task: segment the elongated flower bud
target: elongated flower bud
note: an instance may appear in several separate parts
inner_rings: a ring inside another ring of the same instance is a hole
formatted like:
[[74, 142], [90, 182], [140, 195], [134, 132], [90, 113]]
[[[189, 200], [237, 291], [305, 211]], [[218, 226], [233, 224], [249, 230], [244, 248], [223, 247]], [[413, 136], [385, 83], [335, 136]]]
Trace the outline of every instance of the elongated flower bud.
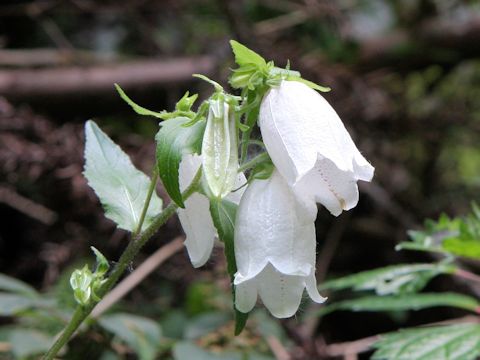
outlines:
[[237, 134], [234, 114], [231, 110], [229, 104], [222, 99], [210, 100], [210, 105], [205, 132], [202, 145], [202, 162], [204, 177], [212, 196], [216, 198], [223, 198], [231, 191], [235, 183], [238, 167], [238, 157]]

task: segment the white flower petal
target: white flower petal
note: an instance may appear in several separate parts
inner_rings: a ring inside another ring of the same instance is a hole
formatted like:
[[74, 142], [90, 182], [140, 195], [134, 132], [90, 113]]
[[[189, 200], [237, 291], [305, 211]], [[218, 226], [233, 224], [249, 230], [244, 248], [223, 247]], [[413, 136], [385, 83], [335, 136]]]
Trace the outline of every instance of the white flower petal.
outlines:
[[358, 150], [357, 150], [354, 157], [354, 172], [356, 176], [357, 179], [360, 180], [369, 182], [372, 180], [374, 173], [374, 169], [372, 165], [362, 156]]
[[326, 297], [322, 297], [319, 292], [317, 286], [315, 275], [313, 271], [312, 272], [309, 276], [305, 278], [305, 284], [307, 292], [309, 296], [314, 302], [321, 303], [325, 302], [327, 299]]
[[297, 198], [278, 171], [274, 171], [271, 177], [267, 180], [254, 180], [248, 187], [243, 196], [237, 213], [235, 237], [235, 252], [238, 271], [235, 277], [235, 284], [239, 284], [254, 277], [264, 269], [267, 263], [271, 263], [277, 270], [285, 274], [294, 275], [307, 275], [311, 272], [315, 259], [315, 250], [316, 244], [314, 222], [316, 215], [316, 208], [305, 207]]
[[185, 154], [182, 158], [179, 168], [179, 183], [181, 191], [183, 191], [188, 187], [202, 164], [202, 159], [200, 155], [194, 154]]
[[246, 313], [250, 312], [256, 304], [257, 298], [257, 294], [256, 281], [257, 280], [253, 279], [243, 283], [239, 285], [235, 286], [235, 308], [241, 312]]
[[[185, 245], [191, 261], [194, 267], [199, 267], [204, 265], [210, 256], [212, 251], [217, 233], [210, 214], [209, 205], [209, 200], [203, 195], [196, 193], [188, 198], [185, 202], [185, 208], [176, 210], [183, 229], [186, 235]], [[179, 180], [181, 191], [185, 190], [192, 180], [202, 164], [202, 158], [198, 155], [194, 155], [188, 154], [183, 156], [179, 170]], [[231, 201], [238, 204], [246, 188], [242, 188], [235, 192], [229, 194], [226, 198]], [[238, 173], [236, 180], [235, 188], [239, 188], [246, 183], [246, 179], [243, 173]]]
[[344, 210], [349, 210], [357, 205], [359, 196], [357, 183], [354, 173], [350, 171], [343, 171], [337, 168], [333, 162], [327, 159], [319, 157], [314, 168], [305, 175], [298, 183], [294, 185], [294, 190], [300, 193], [304, 199], [313, 198], [319, 203], [326, 207], [333, 215], [338, 216]]
[[285, 318], [293, 316], [296, 312], [301, 302], [302, 297], [305, 287], [312, 300], [318, 303], [322, 303], [327, 300], [319, 294], [317, 287], [313, 268], [311, 273], [307, 276], [286, 275], [276, 270], [270, 263], [255, 277], [235, 287], [235, 307], [240, 311], [246, 313], [252, 310], [257, 300], [257, 292], [265, 306], [276, 318]]
[[186, 236], [185, 244], [191, 261], [194, 267], [199, 267], [205, 264], [209, 258], [214, 245], [214, 240], [216, 235], [216, 231], [209, 210], [209, 202], [207, 198], [200, 194], [196, 193], [189, 197], [185, 202], [185, 209], [177, 209], [178, 216]]
[[243, 186], [246, 184], [247, 180], [243, 172], [239, 173], [238, 172], [236, 179], [234, 189], [233, 187], [234, 192], [230, 192], [226, 197], [226, 199], [235, 203], [235, 204], [239, 204], [242, 197], [246, 189], [246, 186]]
[[[209, 210], [209, 202], [207, 198], [201, 194], [195, 193], [188, 198], [185, 202], [185, 208], [177, 210], [178, 216], [186, 236], [185, 244], [191, 261], [194, 267], [199, 267], [205, 264], [209, 257], [213, 248], [216, 231]], [[201, 165], [201, 158], [197, 155], [184, 155], [180, 164], [179, 173], [179, 181], [182, 191], [189, 185], [197, 171]]]
[[296, 312], [300, 304], [305, 284], [304, 277], [300, 276], [288, 275], [283, 274], [277, 271], [270, 263], [259, 275], [256, 279], [259, 295], [267, 309], [277, 318], [285, 318], [293, 316]]

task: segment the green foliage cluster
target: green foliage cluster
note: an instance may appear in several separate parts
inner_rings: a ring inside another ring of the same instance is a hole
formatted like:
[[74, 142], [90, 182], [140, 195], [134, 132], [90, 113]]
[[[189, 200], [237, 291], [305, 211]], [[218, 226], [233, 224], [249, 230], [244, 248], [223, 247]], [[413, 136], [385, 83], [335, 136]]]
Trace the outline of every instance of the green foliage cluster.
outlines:
[[[186, 304], [177, 310], [159, 308], [149, 317], [134, 315], [121, 306], [96, 319], [91, 319], [88, 325], [80, 328], [79, 339], [71, 344], [60, 356], [76, 359], [81, 352], [90, 358], [107, 359], [123, 359], [125, 355], [134, 353], [141, 360], [165, 359], [186, 360], [207, 357], [220, 360], [240, 359], [255, 360], [274, 360], [269, 354], [268, 344], [257, 339], [273, 335], [284, 341], [286, 337], [278, 323], [261, 312], [253, 313], [251, 320], [259, 333], [252, 333], [250, 329], [241, 340], [234, 341], [232, 332], [233, 320], [228, 313], [228, 305], [224, 302], [215, 305], [207, 302], [216, 296], [225, 297], [223, 290], [209, 284], [192, 284]], [[19, 280], [0, 274], [0, 316], [15, 319], [14, 323], [0, 327], [0, 341], [3, 345], [0, 352], [0, 358], [16, 360], [36, 359], [50, 348], [55, 336], [69, 319], [75, 303], [62, 301], [66, 298], [71, 298], [71, 293], [68, 288], [68, 277], [64, 275], [63, 279], [51, 293], [42, 294]], [[227, 341], [231, 343], [228, 349], [218, 350], [216, 345]], [[96, 342], [95, 346], [83, 344], [85, 340]], [[250, 345], [255, 345], [256, 352], [251, 350]], [[188, 309], [196, 310], [190, 313]]]
[[[409, 231], [410, 241], [399, 244], [397, 249], [422, 251], [441, 254], [445, 257], [438, 263], [409, 264], [395, 265], [363, 272], [332, 280], [321, 285], [321, 289], [332, 292], [339, 292], [349, 289], [357, 294], [353, 299], [337, 301], [333, 300], [319, 311], [319, 316], [324, 316], [335, 311], [359, 311], [397, 313], [437, 307], [451, 307], [465, 310], [476, 314], [480, 313], [480, 303], [478, 299], [468, 295], [452, 292], [434, 293], [422, 291], [433, 278], [442, 275], [463, 277], [470, 281], [478, 282], [480, 278], [464, 269], [458, 262], [463, 257], [479, 260], [480, 256], [478, 249], [480, 245], [480, 210], [474, 202], [471, 214], [464, 217], [451, 218], [444, 214], [437, 221], [427, 220], [423, 230]], [[457, 324], [453, 324], [406, 329], [391, 333], [380, 335], [378, 340], [372, 345], [376, 350], [372, 359], [381, 360], [436, 360], [440, 359], [457, 360], [474, 360], [480, 355], [480, 326], [475, 322]]]

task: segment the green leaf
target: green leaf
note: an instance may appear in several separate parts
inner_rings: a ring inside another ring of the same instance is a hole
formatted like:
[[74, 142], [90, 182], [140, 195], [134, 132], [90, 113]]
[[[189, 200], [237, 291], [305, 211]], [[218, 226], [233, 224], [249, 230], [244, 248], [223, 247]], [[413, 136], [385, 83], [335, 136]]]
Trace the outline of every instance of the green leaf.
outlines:
[[157, 147], [156, 152], [156, 157], [159, 175], [167, 192], [173, 201], [179, 206], [184, 208], [184, 204], [179, 185], [179, 166], [183, 155], [196, 153], [200, 155], [203, 135], [205, 128], [206, 120], [200, 120], [188, 127], [182, 126], [188, 123], [191, 119], [184, 117], [175, 118], [163, 123], [159, 131], [156, 136]]
[[162, 337], [161, 330], [157, 323], [149, 319], [142, 317], [124, 313], [116, 313], [116, 314], [104, 316], [99, 319], [99, 324], [108, 331], [112, 333], [131, 347], [138, 355], [140, 360], [152, 360], [156, 358], [159, 343]]
[[375, 343], [373, 347], [377, 348], [372, 358], [375, 360], [476, 360], [480, 355], [480, 324], [465, 323], [451, 325], [408, 329], [389, 334], [381, 335], [380, 340]]
[[[236, 211], [238, 206], [234, 203], [224, 199], [220, 201], [210, 200], [210, 212], [220, 240], [224, 242], [225, 246], [225, 254], [227, 261], [227, 270], [231, 279], [233, 299], [233, 303], [235, 304], [235, 291], [233, 283], [234, 275], [237, 271], [234, 249], [234, 235]], [[248, 318], [248, 313], [243, 313], [237, 310], [234, 305], [235, 313], [235, 335], [240, 334], [245, 326]]]
[[0, 293], [0, 316], [11, 316], [23, 310], [27, 309], [31, 307], [35, 304], [35, 301], [30, 298], [19, 295]]
[[4, 274], [0, 274], [0, 290], [12, 293], [33, 297], [38, 297], [39, 295], [35, 289], [29, 285], [17, 279], [8, 276]]
[[240, 66], [247, 66], [252, 64], [261, 69], [266, 68], [267, 64], [264, 58], [255, 52], [251, 50], [245, 46], [234, 40], [230, 40], [230, 44], [233, 52], [235, 56], [235, 62]]
[[221, 327], [227, 324], [231, 319], [228, 313], [222, 312], [208, 312], [196, 316], [191, 319], [185, 329], [184, 336], [187, 339], [191, 339], [191, 340], [199, 338], [215, 331]]
[[[122, 151], [93, 121], [87, 121], [85, 128], [86, 137], [85, 156], [86, 161], [84, 175], [99, 198], [105, 210], [105, 216], [117, 223], [118, 227], [130, 231], [136, 231], [149, 188], [150, 180], [144, 173], [135, 168], [127, 154]], [[154, 193], [151, 199], [142, 227], [148, 227], [156, 215], [162, 211], [162, 200]]]
[[9, 333], [8, 340], [11, 346], [11, 351], [16, 359], [21, 359], [46, 352], [49, 349], [53, 342], [54, 338], [42, 332], [35, 330], [18, 328], [13, 330]]
[[234, 360], [243, 360], [246, 358], [240, 353], [225, 352], [217, 353], [211, 352], [204, 350], [196, 345], [192, 343], [184, 341], [185, 342], [179, 342], [174, 346], [173, 351], [173, 356], [174, 360]]
[[461, 217], [451, 218], [443, 213], [437, 221], [426, 220], [423, 231], [408, 231], [411, 241], [401, 243], [395, 248], [402, 249], [437, 252], [449, 255], [468, 257], [476, 259], [480, 259], [480, 220], [478, 208], [477, 204], [472, 204], [472, 213], [465, 217]]
[[358, 273], [326, 282], [319, 287], [323, 290], [340, 290], [350, 288], [357, 291], [366, 290], [374, 290], [377, 295], [386, 295], [390, 294], [418, 292], [434, 277], [440, 274], [453, 273], [456, 266], [440, 263], [438, 264], [420, 264], [398, 265], [391, 266]]
[[51, 307], [55, 305], [55, 302], [52, 300], [41, 298], [34, 298], [21, 295], [12, 294], [4, 293], [0, 293], [0, 316], [11, 316], [15, 315], [21, 311], [37, 307]]
[[121, 88], [118, 84], [114, 83], [115, 87], [121, 98], [129, 105], [130, 105], [135, 112], [140, 115], [148, 116], [152, 116], [158, 118], [163, 119], [165, 115], [165, 112], [155, 112], [145, 108], [137, 104], [131, 100]]
[[452, 254], [459, 256], [468, 257], [478, 259], [480, 259], [480, 243], [479, 239], [472, 239], [452, 238], [448, 238], [444, 240], [442, 245], [443, 249]]
[[383, 311], [396, 311], [419, 310], [427, 308], [443, 306], [454, 307], [477, 312], [479, 308], [480, 304], [475, 298], [457, 293], [423, 293], [419, 294], [410, 294], [394, 296], [372, 296], [362, 297], [357, 299], [341, 301], [322, 308], [319, 312], [320, 316], [339, 310], [364, 311], [370, 311], [374, 312]]

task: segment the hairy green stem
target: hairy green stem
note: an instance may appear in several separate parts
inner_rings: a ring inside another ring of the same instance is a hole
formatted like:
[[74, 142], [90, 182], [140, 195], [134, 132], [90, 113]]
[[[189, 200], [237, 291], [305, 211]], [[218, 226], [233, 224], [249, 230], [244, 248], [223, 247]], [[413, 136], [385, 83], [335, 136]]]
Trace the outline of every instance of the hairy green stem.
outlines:
[[[105, 296], [107, 292], [111, 290], [128, 267], [131, 262], [145, 244], [156, 232], [175, 212], [178, 206], [172, 201], [162, 212], [155, 217], [151, 225], [138, 235], [134, 237], [122, 254], [117, 264], [104, 284], [98, 289], [97, 293], [99, 300], [92, 299], [90, 303], [84, 306], [78, 305], [72, 317], [56, 341], [44, 356], [43, 360], [52, 360], [56, 355], [70, 339], [79, 327], [85, 320], [99, 301]], [[189, 186], [182, 194], [182, 198], [186, 199], [198, 190], [201, 177], [201, 170], [200, 168]]]
[[157, 183], [158, 177], [158, 171], [155, 169], [153, 172], [153, 174], [148, 191], [139, 221], [138, 225], [135, 231], [131, 236], [136, 237], [141, 231], [150, 203], [153, 193]]

